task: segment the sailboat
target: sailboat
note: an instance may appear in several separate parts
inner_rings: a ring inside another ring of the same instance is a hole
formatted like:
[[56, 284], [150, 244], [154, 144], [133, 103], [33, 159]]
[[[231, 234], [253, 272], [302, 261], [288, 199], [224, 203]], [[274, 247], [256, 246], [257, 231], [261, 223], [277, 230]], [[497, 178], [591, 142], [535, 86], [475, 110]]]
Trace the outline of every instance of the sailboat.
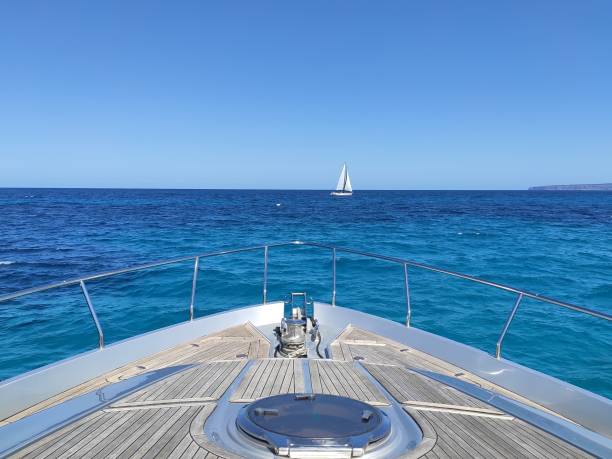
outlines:
[[336, 189], [337, 190], [330, 193], [333, 196], [352, 196], [352, 188], [347, 168], [345, 163], [342, 168], [338, 181]]

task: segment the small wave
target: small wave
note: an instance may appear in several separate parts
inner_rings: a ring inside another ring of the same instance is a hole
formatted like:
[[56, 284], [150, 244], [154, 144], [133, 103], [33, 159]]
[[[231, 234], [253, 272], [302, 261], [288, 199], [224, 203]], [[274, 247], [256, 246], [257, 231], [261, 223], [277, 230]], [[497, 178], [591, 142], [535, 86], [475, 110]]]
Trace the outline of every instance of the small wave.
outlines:
[[14, 263], [13, 261], [0, 261], [0, 265], [10, 265]]

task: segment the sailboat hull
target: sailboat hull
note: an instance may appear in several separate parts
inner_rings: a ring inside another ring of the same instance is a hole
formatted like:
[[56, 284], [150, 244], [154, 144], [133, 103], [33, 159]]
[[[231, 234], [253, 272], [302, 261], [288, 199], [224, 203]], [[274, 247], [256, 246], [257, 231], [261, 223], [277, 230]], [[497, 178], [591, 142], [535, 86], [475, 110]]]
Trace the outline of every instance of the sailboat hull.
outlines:
[[334, 191], [330, 193], [331, 196], [344, 197], [352, 196], [353, 193], [352, 192], [340, 191]]

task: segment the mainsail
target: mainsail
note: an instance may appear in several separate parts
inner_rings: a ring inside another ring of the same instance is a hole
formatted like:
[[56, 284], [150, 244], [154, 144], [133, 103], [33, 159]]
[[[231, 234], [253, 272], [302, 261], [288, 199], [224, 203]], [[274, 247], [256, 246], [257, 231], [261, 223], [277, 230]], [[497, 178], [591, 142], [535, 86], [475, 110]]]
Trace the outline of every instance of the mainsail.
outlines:
[[352, 188], [348, 172], [348, 168], [346, 171], [346, 179], [344, 189], [344, 191], [348, 192], [352, 192]]
[[352, 192], [352, 187], [350, 181], [346, 164], [344, 164], [339, 177], [336, 189], [337, 191], [346, 192]]

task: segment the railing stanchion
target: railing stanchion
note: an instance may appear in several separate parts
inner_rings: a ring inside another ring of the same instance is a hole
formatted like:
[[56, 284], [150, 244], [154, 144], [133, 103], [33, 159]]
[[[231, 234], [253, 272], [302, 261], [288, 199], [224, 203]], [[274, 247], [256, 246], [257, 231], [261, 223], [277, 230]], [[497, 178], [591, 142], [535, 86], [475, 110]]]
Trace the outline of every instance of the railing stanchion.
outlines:
[[505, 323], [496, 345], [496, 351], [495, 355], [497, 359], [501, 359], [501, 353], [503, 341], [511, 323], [514, 317], [523, 298], [523, 293], [519, 293], [518, 297]]
[[612, 318], [611, 314], [558, 300], [535, 293], [500, 284], [469, 275], [448, 270], [406, 259], [359, 251], [353, 249], [305, 241], [292, 241], [283, 243], [275, 243], [221, 251], [204, 253], [196, 255], [157, 261], [139, 265], [61, 281], [22, 290], [9, 294], [0, 295], [0, 304], [12, 300], [32, 294], [62, 287], [80, 285], [99, 335], [99, 347], [104, 348], [104, 335], [86, 287], [85, 282], [152, 268], [195, 260], [190, 307], [190, 321], [194, 319], [195, 300], [200, 258], [216, 257], [231, 254], [250, 252], [264, 249], [263, 298], [263, 303], [267, 304], [268, 264], [268, 253], [270, 247], [283, 247], [296, 245], [320, 248], [332, 251], [332, 306], [336, 306], [337, 260], [337, 252], [352, 254], [403, 265], [406, 302], [406, 326], [410, 328], [411, 320], [411, 311], [408, 268], [424, 270], [465, 280], [516, 294], [517, 299], [506, 321], [496, 344], [495, 357], [501, 359], [503, 341], [520, 305], [523, 298], [528, 298], [541, 302], [554, 305], [611, 322]]
[[405, 290], [406, 308], [406, 327], [410, 327], [411, 315], [411, 309], [410, 294], [408, 276], [408, 266], [405, 262], [403, 266], [404, 268], [404, 286]]
[[197, 284], [199, 269], [199, 263], [200, 257], [196, 255], [194, 265], [194, 269], [192, 283], [192, 288], [190, 306], [189, 311], [190, 321], [193, 321], [194, 319], [195, 300], [196, 294]]
[[268, 272], [268, 248], [267, 244], [264, 248], [264, 261], [263, 294], [263, 304], [266, 304], [267, 300], [267, 294]]
[[332, 306], [336, 306], [336, 248], [333, 248], [332, 251], [333, 255], [332, 264], [333, 283], [332, 290]]
[[88, 307], [91, 314], [98, 333], [99, 341], [99, 349], [104, 348], [104, 335], [101, 326], [94, 308], [92, 303], [87, 289], [84, 282], [82, 280], [79, 282], [84, 296]]

